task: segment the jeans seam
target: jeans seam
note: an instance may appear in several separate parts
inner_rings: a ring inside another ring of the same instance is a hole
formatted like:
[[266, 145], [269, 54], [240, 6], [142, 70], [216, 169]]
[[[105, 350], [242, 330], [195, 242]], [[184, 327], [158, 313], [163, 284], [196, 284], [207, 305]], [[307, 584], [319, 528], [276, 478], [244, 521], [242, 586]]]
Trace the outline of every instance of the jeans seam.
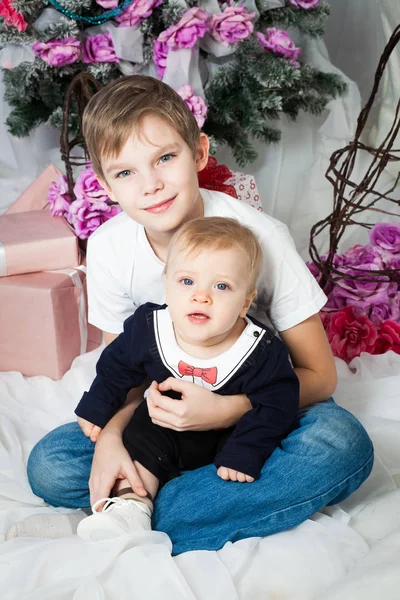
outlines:
[[[278, 515], [283, 512], [290, 511], [297, 508], [312, 502], [315, 498], [322, 497], [326, 496], [329, 492], [327, 491], [317, 495], [305, 501], [280, 510], [276, 511], [268, 516], [269, 519]], [[370, 454], [368, 458], [361, 467], [360, 467], [345, 479], [339, 484], [330, 489], [334, 490], [340, 486], [343, 488], [347, 481], [355, 476], [364, 469], [374, 456], [374, 450], [372, 449]], [[214, 541], [217, 536], [213, 537], [214, 538], [209, 537], [205, 538], [201, 538], [202, 542]], [[322, 505], [326, 507], [326, 504]], [[197, 540], [199, 539], [197, 536]]]

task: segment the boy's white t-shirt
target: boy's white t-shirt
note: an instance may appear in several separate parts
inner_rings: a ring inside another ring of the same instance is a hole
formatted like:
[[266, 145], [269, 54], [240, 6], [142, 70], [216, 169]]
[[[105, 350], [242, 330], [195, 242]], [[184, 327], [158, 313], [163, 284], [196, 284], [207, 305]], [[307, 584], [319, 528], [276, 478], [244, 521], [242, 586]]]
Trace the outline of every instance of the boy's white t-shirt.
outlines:
[[[147, 302], [164, 304], [165, 296], [162, 275], [164, 264], [154, 253], [147, 239], [144, 228], [123, 212], [102, 225], [89, 239], [87, 253], [87, 277], [89, 308], [89, 322], [107, 332], [117, 334], [123, 331], [123, 322], [141, 305]], [[328, 300], [299, 255], [286, 226], [280, 222], [248, 205], [221, 192], [200, 189], [204, 204], [204, 216], [218, 216], [234, 218], [251, 229], [256, 234], [263, 249], [264, 259], [261, 273], [257, 283], [257, 295], [249, 313], [264, 323], [271, 324], [279, 333], [300, 323], [320, 310]]]

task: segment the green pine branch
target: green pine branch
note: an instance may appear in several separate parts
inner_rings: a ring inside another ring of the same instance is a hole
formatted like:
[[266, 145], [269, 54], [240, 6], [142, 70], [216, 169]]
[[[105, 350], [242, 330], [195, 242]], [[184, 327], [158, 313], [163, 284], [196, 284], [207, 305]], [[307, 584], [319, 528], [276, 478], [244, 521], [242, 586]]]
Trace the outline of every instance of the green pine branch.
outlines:
[[328, 2], [323, 2], [318, 6], [313, 9], [307, 10], [299, 10], [292, 6], [287, 6], [283, 8], [267, 9], [269, 3], [264, 3], [263, 0], [256, 0], [256, 4], [260, 12], [260, 18], [257, 25], [258, 29], [263, 30], [269, 27], [276, 27], [282, 29], [294, 28], [296, 27], [302, 32], [312, 37], [320, 37], [324, 34], [326, 21], [330, 13], [330, 8]]

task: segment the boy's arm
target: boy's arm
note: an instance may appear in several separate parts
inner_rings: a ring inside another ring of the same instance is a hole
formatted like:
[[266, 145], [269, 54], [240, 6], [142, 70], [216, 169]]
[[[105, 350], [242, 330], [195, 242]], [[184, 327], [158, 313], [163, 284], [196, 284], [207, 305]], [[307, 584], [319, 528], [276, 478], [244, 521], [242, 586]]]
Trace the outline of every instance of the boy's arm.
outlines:
[[319, 316], [315, 314], [301, 323], [279, 334], [289, 352], [295, 371], [300, 383], [300, 407], [326, 400], [333, 394], [337, 383], [337, 374], [332, 352]]
[[245, 414], [239, 421], [233, 433], [215, 458], [214, 463], [217, 467], [225, 467], [245, 474], [254, 478], [258, 477], [265, 462], [292, 428], [298, 416], [299, 400], [299, 383], [296, 375], [290, 364], [287, 351], [281, 341], [274, 337], [266, 347], [262, 356], [257, 357], [257, 365], [248, 372], [247, 377], [241, 384], [246, 390], [253, 408]]

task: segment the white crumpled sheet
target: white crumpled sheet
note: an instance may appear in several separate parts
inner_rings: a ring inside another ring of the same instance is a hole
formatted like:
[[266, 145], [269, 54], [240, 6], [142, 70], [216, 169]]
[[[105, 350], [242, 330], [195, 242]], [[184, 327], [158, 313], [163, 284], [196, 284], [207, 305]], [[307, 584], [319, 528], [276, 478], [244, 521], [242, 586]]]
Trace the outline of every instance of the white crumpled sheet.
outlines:
[[[340, 380], [336, 396], [338, 402], [356, 414], [367, 428], [374, 442], [378, 455], [371, 477], [352, 497], [338, 506], [328, 508], [295, 529], [266, 538], [253, 538], [226, 545], [218, 552], [195, 551], [171, 558], [169, 537], [161, 533], [134, 534], [109, 542], [88, 545], [75, 536], [57, 540], [19, 539], [0, 543], [0, 586], [2, 600], [98, 600], [103, 599], [222, 600], [278, 600], [368, 600], [400, 598], [400, 492], [394, 481], [400, 481], [400, 356], [389, 353], [382, 356], [365, 356], [352, 362], [353, 372], [341, 361], [337, 361]], [[73, 419], [73, 410], [83, 390], [91, 384], [99, 349], [76, 359], [70, 371], [58, 383], [44, 377], [25, 378], [17, 373], [0, 373], [0, 536], [14, 522], [32, 514], [54, 511], [31, 493], [26, 476], [26, 462], [30, 449], [48, 430]]]

